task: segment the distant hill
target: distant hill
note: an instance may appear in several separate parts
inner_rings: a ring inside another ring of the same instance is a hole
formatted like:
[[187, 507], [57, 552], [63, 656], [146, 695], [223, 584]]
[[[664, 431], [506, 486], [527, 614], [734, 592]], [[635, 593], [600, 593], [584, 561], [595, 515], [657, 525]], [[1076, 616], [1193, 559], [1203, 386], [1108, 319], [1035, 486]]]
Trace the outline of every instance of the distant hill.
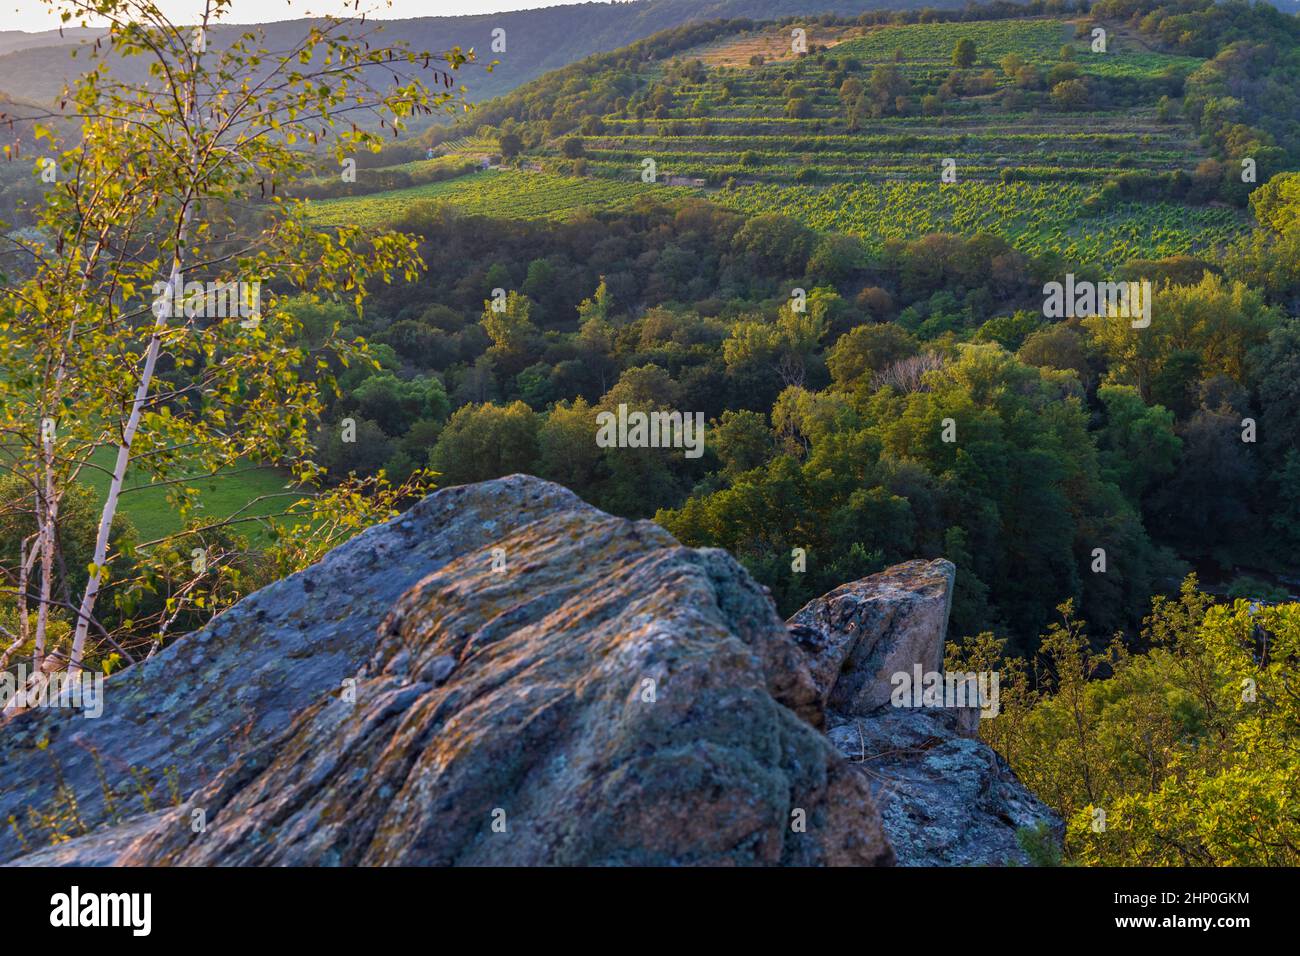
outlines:
[[[500, 60], [491, 74], [477, 68], [464, 77], [472, 101], [482, 102], [505, 93], [530, 80], [595, 53], [614, 50], [661, 31], [691, 21], [730, 18], [770, 20], [792, 17], [814, 18], [824, 14], [853, 15], [878, 10], [955, 9], [968, 5], [962, 0], [632, 0], [628, 2], [594, 2], [471, 16], [445, 16], [383, 21], [381, 37], [393, 37], [419, 49], [442, 50], [456, 45], [477, 50], [481, 64]], [[0, 90], [22, 99], [47, 102], [56, 96], [64, 83], [83, 69], [63, 49], [95, 37], [96, 30], [67, 30], [36, 33], [0, 30]], [[303, 33], [305, 20], [256, 24], [265, 32], [269, 49], [283, 48]], [[213, 42], [219, 45], [223, 38], [248, 29], [247, 25], [229, 25], [215, 29]], [[506, 52], [491, 53], [492, 30], [505, 29]], [[1300, 0], [1271, 0], [1274, 7], [1292, 14], [1300, 13]]]
[[58, 30], [35, 32], [0, 30], [0, 54], [6, 54], [25, 49], [41, 47], [46, 48], [77, 44], [86, 39], [92, 39], [101, 34], [101, 30], [70, 28], [63, 31], [62, 36]]
[[[662, 30], [693, 20], [738, 17], [764, 19], [825, 14], [851, 14], [880, 9], [955, 8], [963, 4], [957, 0], [636, 0], [624, 3], [595, 2], [472, 16], [427, 17], [383, 22], [379, 42], [388, 36], [418, 49], [441, 50], [457, 45], [477, 50], [480, 63], [501, 61], [490, 74], [476, 68], [463, 79], [473, 99], [480, 102], [502, 94], [531, 79], [597, 52], [613, 50]], [[48, 103], [69, 79], [85, 68], [63, 50], [96, 35], [94, 31], [27, 33], [0, 30], [0, 88], [19, 98]], [[259, 24], [269, 49], [283, 48], [304, 32], [306, 20]], [[223, 38], [249, 29], [245, 25], [216, 27], [211, 42], [219, 47]], [[506, 52], [491, 53], [492, 30], [505, 29]]]
[[[33, 144], [34, 118], [42, 113], [41, 108], [23, 100], [15, 98], [0, 89], [0, 151], [7, 147]], [[12, 155], [0, 152], [0, 161], [15, 159], [22, 153], [21, 148], [17, 154], [10, 150]]]
[[[879, 254], [890, 240], [910, 241], [935, 231], [1000, 235], [1027, 256], [1048, 254], [1109, 264], [1205, 252], [1241, 234], [1246, 193], [1218, 141], [1209, 141], [1186, 104], [1219, 94], [1218, 69], [1204, 69], [1222, 48], [1240, 38], [1293, 49], [1300, 23], [1239, 5], [1228, 24], [1206, 3], [1169, 45], [1127, 21], [1125, 0], [1109, 0], [1084, 17], [986, 8], [863, 25], [858, 18], [809, 20], [806, 53], [791, 52], [788, 21], [714, 20], [684, 24], [549, 73], [407, 144], [349, 186], [313, 192], [317, 222], [375, 224], [392, 220], [413, 204], [433, 199], [473, 215], [556, 220], [632, 205], [650, 191], [691, 192], [751, 215], [777, 210], [815, 229], [848, 233]], [[1239, 66], [1223, 87], [1241, 93], [1241, 117], [1260, 124], [1261, 133], [1243, 125], [1231, 135], [1250, 136], [1266, 171], [1288, 167], [1291, 74], [1264, 64]], [[1106, 51], [1090, 50], [1089, 28], [1100, 21], [1111, 39]], [[952, 57], [960, 43], [970, 44], [970, 62], [956, 70]]]

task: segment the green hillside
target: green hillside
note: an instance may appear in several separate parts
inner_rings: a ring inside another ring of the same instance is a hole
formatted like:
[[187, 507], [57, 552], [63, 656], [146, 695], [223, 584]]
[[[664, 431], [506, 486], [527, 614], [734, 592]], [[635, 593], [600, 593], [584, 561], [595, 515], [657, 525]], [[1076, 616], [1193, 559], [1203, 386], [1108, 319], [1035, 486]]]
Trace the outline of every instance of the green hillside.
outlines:
[[[453, 157], [465, 144], [506, 143], [503, 171], [319, 202], [312, 212], [320, 223], [391, 221], [418, 200], [442, 200], [470, 213], [505, 218], [565, 218], [577, 211], [620, 208], [650, 189], [701, 191], [723, 205], [747, 213], [779, 211], [816, 229], [858, 235], [874, 250], [890, 239], [913, 240], [935, 231], [1000, 234], [1022, 252], [1116, 265], [1131, 259], [1207, 253], [1246, 232], [1248, 218], [1231, 202], [1231, 170], [1216, 164], [1181, 108], [1185, 79], [1207, 61], [1201, 57], [1164, 51], [1124, 23], [1105, 21], [1105, 51], [1094, 51], [1093, 20], [1042, 16], [951, 22], [853, 22], [825, 18], [805, 28], [806, 50], [792, 50], [790, 24], [712, 23], [676, 30], [547, 76], [485, 107], [439, 138], [438, 151]], [[366, 172], [376, 185], [406, 166]]]
[[[590, 175], [624, 179], [639, 176], [647, 157], [667, 182], [698, 181], [723, 189], [718, 200], [745, 212], [781, 210], [816, 228], [858, 234], [875, 246], [885, 239], [915, 239], [930, 231], [988, 231], [1007, 237], [1022, 252], [1112, 262], [1201, 251], [1231, 239], [1245, 229], [1242, 217], [1227, 208], [1190, 208], [1173, 202], [1090, 204], [1101, 185], [1124, 174], [1192, 175], [1206, 155], [1188, 124], [1160, 100], [1203, 60], [1151, 51], [1131, 36], [1109, 36], [1106, 53], [1090, 51], [1090, 36], [1072, 22], [1049, 18], [1006, 21], [913, 24], [864, 28], [857, 37], [831, 32], [827, 49], [808, 56], [709, 68], [707, 63], [725, 58], [728, 41], [711, 43], [696, 62], [690, 50], [621, 110], [582, 124], [580, 168]], [[962, 40], [973, 44], [973, 58], [965, 68], [954, 67], [954, 50]], [[729, 43], [748, 50], [763, 31], [738, 32]], [[543, 142], [538, 152], [556, 158], [566, 146], [562, 137]]]
[[598, 208], [608, 210], [625, 208], [639, 196], [653, 191], [653, 187], [636, 182], [565, 176], [512, 170], [486, 170], [460, 178], [376, 194], [315, 201], [310, 210], [311, 219], [321, 225], [351, 224], [373, 226], [398, 218], [413, 204], [423, 201], [444, 201], [468, 214], [510, 219], [564, 219], [580, 211]]
[[[201, 489], [207, 520], [222, 520], [238, 513], [242, 517], [268, 516], [282, 511], [299, 496], [284, 497], [288, 476], [279, 470], [265, 467], [248, 467], [214, 477], [194, 479], [190, 484]], [[143, 484], [128, 472], [122, 499], [122, 511], [136, 528], [141, 542], [153, 541], [180, 530], [183, 526], [179, 516], [167, 501], [169, 486]], [[107, 491], [109, 480], [108, 469], [112, 467], [115, 454], [112, 449], [103, 449], [91, 460], [103, 470], [86, 470], [83, 480], [101, 500]], [[256, 541], [261, 538], [252, 523], [239, 525], [240, 531]]]

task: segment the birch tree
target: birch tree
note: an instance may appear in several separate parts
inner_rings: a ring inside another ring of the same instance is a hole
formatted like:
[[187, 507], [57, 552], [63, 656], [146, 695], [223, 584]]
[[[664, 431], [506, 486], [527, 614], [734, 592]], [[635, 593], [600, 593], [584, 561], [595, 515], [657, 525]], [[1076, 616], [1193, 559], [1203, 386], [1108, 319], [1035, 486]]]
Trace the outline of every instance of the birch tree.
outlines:
[[[301, 482], [317, 477], [308, 437], [334, 366], [367, 358], [364, 343], [345, 339], [337, 327], [309, 344], [286, 302], [290, 296], [343, 299], [360, 310], [373, 283], [415, 277], [420, 267], [415, 237], [343, 227], [325, 231], [310, 226], [303, 203], [285, 197], [286, 187], [328, 158], [338, 166], [404, 130], [412, 116], [456, 109], [462, 95], [454, 77], [473, 57], [457, 49], [435, 53], [382, 44], [365, 17], [304, 20], [300, 40], [284, 49], [269, 49], [260, 30], [218, 29], [231, 0], [207, 0], [196, 24], [176, 24], [148, 0], [49, 0], [66, 25], [107, 25], [107, 34], [81, 51], [89, 66], [37, 129], [39, 159], [35, 171], [47, 185], [36, 229], [5, 235], [0, 293], [0, 465], [22, 491], [3, 506], [27, 516], [31, 528], [14, 555], [0, 558], [0, 587], [17, 608], [0, 635], [4, 663], [18, 647], [30, 647], [34, 670], [85, 666], [89, 651], [129, 653], [102, 623], [100, 611], [110, 589], [121, 599], [138, 582], [119, 573], [126, 557], [114, 545], [114, 524], [125, 497], [140, 487], [166, 487], [183, 517], [202, 510], [201, 477], [226, 474], [251, 462], [287, 465]], [[71, 593], [62, 559], [63, 503], [96, 472], [105, 490], [81, 593]], [[71, 631], [65, 648], [50, 645], [56, 620]], [[159, 645], [170, 607], [152, 625]], [[331, 528], [352, 523], [334, 514]]]

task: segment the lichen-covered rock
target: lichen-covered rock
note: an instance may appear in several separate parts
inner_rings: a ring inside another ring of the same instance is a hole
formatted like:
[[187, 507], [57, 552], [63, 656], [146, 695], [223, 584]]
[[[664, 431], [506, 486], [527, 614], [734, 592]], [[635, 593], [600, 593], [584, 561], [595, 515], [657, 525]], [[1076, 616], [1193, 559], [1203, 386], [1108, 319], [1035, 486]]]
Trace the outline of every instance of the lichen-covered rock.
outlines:
[[827, 715], [829, 737], [841, 751], [867, 774], [900, 866], [980, 866], [1025, 865], [1030, 862], [1017, 841], [1018, 830], [1044, 824], [1060, 838], [1064, 833], [1060, 819], [1020, 783], [1002, 757], [984, 743], [963, 734], [956, 710], [889, 709], [870, 717], [845, 717], [832, 712]]
[[[893, 706], [893, 674], [942, 673], [943, 648], [955, 569], [948, 561], [911, 561], [839, 588], [807, 604], [789, 620], [790, 630], [809, 659], [808, 667], [824, 703], [825, 732], [845, 756], [870, 779], [896, 859], [901, 865], [1022, 865], [1030, 862], [1017, 841], [1017, 831], [1043, 823], [1060, 838], [1063, 823], [1022, 785], [997, 753], [978, 739], [980, 708], [973, 706], [916, 705], [913, 695], [900, 695], [905, 706]], [[946, 675], [963, 693], [957, 697], [963, 703], [977, 702], [975, 682], [965, 675]], [[996, 701], [988, 701], [990, 714], [996, 713]]]
[[[725, 552], [682, 548], [659, 526], [609, 517], [549, 482], [515, 477], [437, 492], [404, 515], [337, 548], [318, 565], [249, 597], [203, 630], [108, 682], [103, 719], [87, 721], [55, 710], [22, 712], [0, 732], [0, 819], [50, 804], [56, 780], [64, 780], [90, 833], [18, 858], [16, 864], [430, 864], [1001, 864], [1024, 861], [1015, 832], [1042, 819], [1059, 832], [1059, 823], [976, 736], [977, 713], [890, 705], [892, 672], [940, 669], [954, 568], [947, 561], [911, 562], [835, 590], [782, 624], [767, 593]], [[146, 802], [131, 784], [144, 769], [160, 782]], [[0, 835], [0, 857], [19, 852], [11, 830]]]
[[890, 675], [919, 665], [928, 672], [942, 669], [943, 643], [950, 609], [955, 567], [946, 560], [918, 561], [907, 562], [861, 580], [848, 583], [808, 603], [787, 621], [792, 633], [808, 658], [809, 668], [824, 706], [843, 714], [869, 714], [890, 704]]
[[[543, 482], [517, 478], [438, 493], [405, 518], [409, 543], [437, 537], [430, 573], [402, 595], [372, 633], [369, 657], [353, 686], [324, 688], [284, 731], [249, 748], [174, 809], [35, 854], [25, 863], [212, 864], [884, 864], [894, 859], [872, 800], [870, 782], [816, 728], [818, 695], [796, 646], [763, 590], [725, 552], [685, 549], [654, 524], [610, 518]], [[378, 563], [337, 587], [355, 591], [387, 571]], [[346, 546], [354, 551], [394, 533], [392, 526]], [[519, 509], [498, 508], [504, 487], [521, 500]]]
[[14, 717], [0, 731], [0, 862], [24, 850], [7, 821], [11, 814], [28, 832], [29, 841], [39, 846], [43, 835], [28, 823], [28, 807], [45, 816], [60, 806], [55, 790], [61, 778], [75, 799], [81, 824], [92, 829], [111, 820], [105, 801], [105, 784], [116, 792], [114, 820], [146, 810], [140, 786], [151, 786], [150, 806], [166, 805], [173, 790], [186, 797], [239, 757], [283, 732], [296, 714], [328, 692], [335, 692], [375, 651], [375, 627], [400, 596], [416, 582], [458, 556], [487, 547], [511, 529], [556, 512], [601, 514], [564, 488], [522, 475], [440, 491], [388, 523], [368, 529], [302, 572], [268, 586], [219, 616], [207, 627], [172, 644], [151, 659], [106, 680], [103, 717], [90, 720], [68, 710], [34, 709]]

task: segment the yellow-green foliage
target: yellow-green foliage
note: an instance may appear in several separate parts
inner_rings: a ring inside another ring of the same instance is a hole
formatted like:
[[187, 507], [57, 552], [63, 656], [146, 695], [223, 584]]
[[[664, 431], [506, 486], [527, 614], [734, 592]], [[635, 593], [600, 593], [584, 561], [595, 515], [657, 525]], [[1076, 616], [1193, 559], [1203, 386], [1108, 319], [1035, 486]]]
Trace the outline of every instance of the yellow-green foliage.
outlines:
[[1244, 600], [1218, 606], [1196, 590], [1195, 577], [1188, 578], [1177, 600], [1157, 597], [1143, 632], [1152, 649], [1142, 654], [1129, 653], [1116, 643], [1102, 653], [1092, 650], [1070, 604], [1062, 605], [1063, 620], [1044, 635], [1040, 659], [1032, 667], [1000, 660], [1000, 643], [987, 634], [949, 648], [954, 666], [1001, 670], [1001, 714], [982, 723], [982, 736], [1008, 759], [1018, 776], [1067, 821], [1066, 852], [1071, 861], [1092, 865], [1298, 865], [1300, 855], [1300, 603], [1258, 607]]
[[[19, 614], [12, 596], [0, 596], [0, 660], [6, 664], [22, 662], [30, 666], [34, 648], [34, 634], [37, 615], [36, 610], [29, 610], [27, 616], [28, 627], [26, 640], [19, 640], [20, 634]], [[46, 649], [65, 651], [68, 644], [71, 629], [67, 622], [52, 615], [46, 637]]]

